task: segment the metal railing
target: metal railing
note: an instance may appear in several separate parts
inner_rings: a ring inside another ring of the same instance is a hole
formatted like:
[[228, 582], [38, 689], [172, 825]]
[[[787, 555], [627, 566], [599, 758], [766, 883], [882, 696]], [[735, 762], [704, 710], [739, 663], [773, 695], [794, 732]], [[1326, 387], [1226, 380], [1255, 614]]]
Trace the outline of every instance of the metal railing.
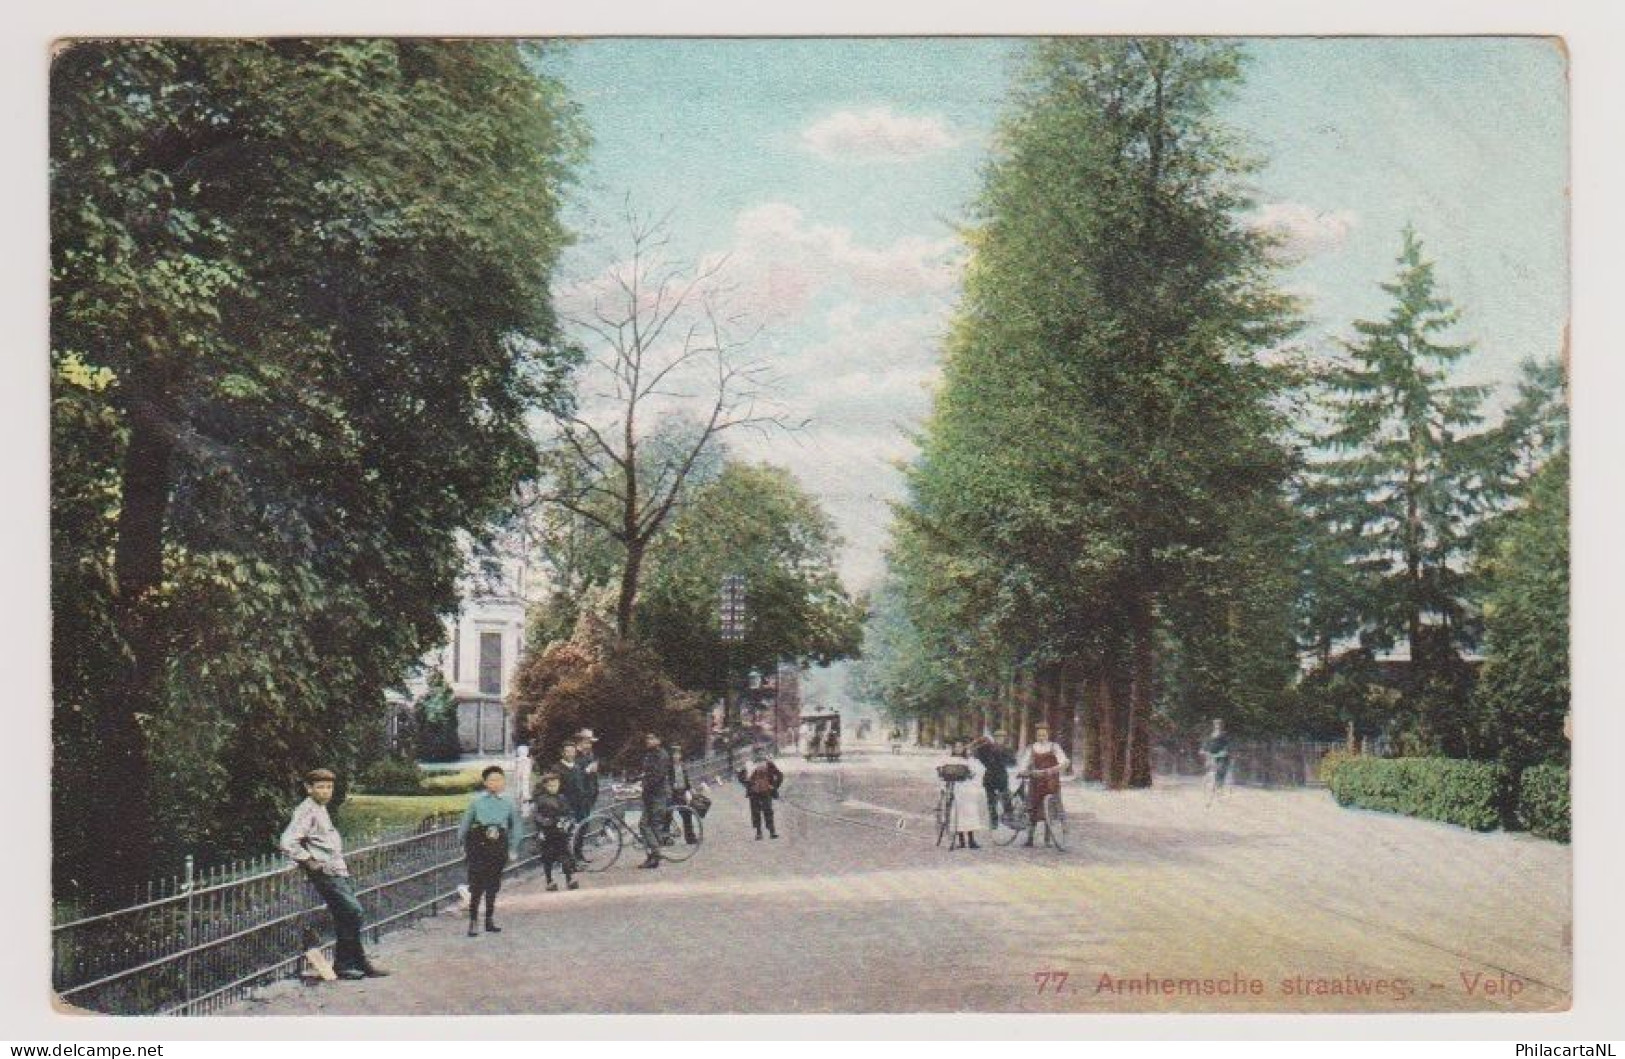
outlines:
[[[1299, 787], [1324, 785], [1319, 776], [1320, 762], [1329, 751], [1346, 751], [1349, 746], [1343, 741], [1295, 740], [1232, 741], [1228, 782], [1234, 785], [1262, 787]], [[1195, 744], [1177, 746], [1163, 745], [1152, 748], [1152, 766], [1154, 774], [1166, 776], [1202, 776], [1206, 770], [1206, 762]], [[1365, 743], [1365, 753], [1380, 756], [1388, 754], [1386, 741], [1376, 740]]]
[[[195, 873], [189, 857], [182, 875], [146, 886], [145, 895], [127, 907], [54, 924], [52, 986], [63, 1001], [80, 1008], [116, 1015], [199, 1015], [213, 1013], [237, 1001], [253, 989], [299, 973], [310, 932], [325, 936], [330, 924], [326, 906], [297, 867], [275, 854]], [[464, 853], [456, 839], [458, 813], [431, 816], [415, 826], [392, 831], [344, 853], [365, 912], [366, 934], [372, 940], [387, 930], [433, 914], [454, 901], [465, 874]], [[688, 762], [691, 783], [728, 779], [729, 768], [757, 758], [772, 748], [758, 744]], [[528, 834], [521, 856], [507, 870], [512, 873], [536, 863], [538, 856]], [[607, 777], [599, 802], [614, 801], [615, 777]]]
[[[195, 1015], [212, 1013], [236, 1001], [251, 989], [298, 973], [310, 932], [325, 933], [330, 923], [325, 904], [296, 867], [280, 857], [270, 856], [193, 875], [190, 858], [184, 875], [155, 888], [153, 899], [104, 913], [53, 925], [53, 987], [64, 1002], [94, 1011], [124, 1015]], [[366, 917], [366, 934], [373, 939], [386, 930], [435, 912], [454, 899], [464, 872], [464, 855], [456, 837], [458, 814], [442, 814], [345, 853]], [[535, 861], [527, 855], [508, 868], [513, 872]]]

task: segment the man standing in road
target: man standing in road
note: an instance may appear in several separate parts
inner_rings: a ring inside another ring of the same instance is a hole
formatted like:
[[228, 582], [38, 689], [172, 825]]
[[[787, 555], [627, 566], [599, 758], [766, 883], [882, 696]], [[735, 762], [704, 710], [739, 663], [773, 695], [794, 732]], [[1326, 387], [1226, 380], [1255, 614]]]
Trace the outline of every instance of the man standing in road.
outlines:
[[378, 968], [366, 959], [361, 938], [365, 912], [355, 895], [354, 884], [343, 857], [342, 838], [330, 818], [327, 807], [334, 794], [336, 777], [329, 769], [315, 769], [306, 774], [304, 781], [307, 798], [295, 808], [291, 821], [280, 837], [279, 849], [303, 869], [306, 878], [328, 906], [333, 922], [336, 941], [334, 969], [338, 977], [349, 980], [386, 976], [388, 972]]
[[756, 840], [762, 840], [764, 824], [771, 839], [777, 839], [774, 820], [773, 801], [777, 796], [784, 779], [783, 774], [771, 760], [764, 760], [756, 765], [748, 774], [742, 768], [736, 776], [746, 789]]
[[[560, 760], [553, 770], [559, 778], [559, 795], [570, 817], [578, 823], [591, 814], [596, 797], [589, 795], [589, 778], [575, 741], [562, 744]], [[538, 791], [542, 786], [539, 781]]]
[[[674, 808], [688, 806], [692, 800], [693, 785], [680, 743], [673, 741], [669, 745], [671, 804]], [[684, 839], [688, 844], [695, 844], [697, 837], [694, 832], [693, 816], [687, 812], [677, 813], [683, 823]]]
[[648, 858], [638, 867], [651, 869], [658, 868], [661, 862], [660, 849], [665, 839], [663, 821], [669, 810], [672, 796], [671, 777], [671, 758], [661, 747], [660, 736], [651, 732], [644, 736], [645, 751], [641, 764], [641, 791], [642, 813], [640, 828], [649, 850]]
[[594, 751], [594, 744], [598, 741], [591, 728], [584, 728], [576, 734], [575, 739], [582, 778], [582, 803], [586, 813], [590, 813], [596, 805], [600, 790], [599, 762]]
[[1202, 745], [1202, 753], [1208, 763], [1208, 773], [1206, 785], [1206, 800], [1209, 805], [1214, 799], [1222, 796], [1230, 767], [1230, 740], [1225, 731], [1222, 719], [1213, 718], [1211, 733]]
[[1011, 811], [1011, 800], [1009, 783], [1009, 768], [1016, 762], [1015, 753], [1008, 747], [1006, 731], [1000, 730], [995, 732], [991, 738], [985, 736], [977, 741], [975, 756], [984, 768], [982, 784], [985, 791], [989, 810], [989, 827], [996, 830], [1001, 814], [1008, 818]]

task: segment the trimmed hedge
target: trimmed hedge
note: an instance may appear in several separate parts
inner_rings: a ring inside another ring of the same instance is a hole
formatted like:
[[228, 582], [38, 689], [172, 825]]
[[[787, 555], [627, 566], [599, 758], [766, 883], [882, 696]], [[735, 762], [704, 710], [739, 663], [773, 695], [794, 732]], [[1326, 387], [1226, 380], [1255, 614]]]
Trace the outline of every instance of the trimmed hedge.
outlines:
[[1567, 843], [1571, 836], [1570, 797], [1570, 769], [1561, 765], [1538, 765], [1523, 770], [1519, 785], [1516, 813], [1519, 824], [1533, 834]]
[[1497, 828], [1503, 823], [1500, 807], [1508, 781], [1508, 771], [1499, 764], [1447, 758], [1405, 758], [1387, 759], [1364, 757], [1339, 763], [1329, 781], [1330, 790], [1340, 805], [1405, 814], [1484, 831]]
[[364, 770], [359, 778], [358, 786], [361, 793], [377, 795], [416, 795], [422, 793], [422, 773], [417, 763], [392, 757], [379, 760]]
[[1337, 771], [1346, 764], [1351, 761], [1359, 760], [1361, 756], [1342, 749], [1332, 749], [1323, 754], [1316, 767], [1316, 780], [1321, 784], [1329, 787]]

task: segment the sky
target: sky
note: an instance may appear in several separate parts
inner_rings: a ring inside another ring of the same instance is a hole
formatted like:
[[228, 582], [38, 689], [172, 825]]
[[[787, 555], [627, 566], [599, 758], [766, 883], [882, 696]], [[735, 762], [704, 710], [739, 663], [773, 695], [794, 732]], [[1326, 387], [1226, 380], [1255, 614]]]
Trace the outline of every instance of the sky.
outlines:
[[[844, 540], [842, 574], [853, 590], [869, 588], [883, 571], [890, 503], [903, 497], [898, 463], [914, 454], [912, 436], [926, 416], [965, 255], [962, 240], [1024, 45], [1012, 39], [704, 40], [617, 39], [575, 42], [553, 60], [594, 139], [566, 218], [580, 238], [560, 273], [565, 305], [625, 257], [624, 211], [669, 216], [667, 252], [675, 263], [721, 264], [730, 307], [751, 322], [745, 357], [773, 368], [776, 402], [801, 429], [730, 437], [732, 455], [786, 465], [832, 516]], [[1461, 380], [1510, 386], [1522, 359], [1559, 355], [1567, 314], [1567, 97], [1565, 59], [1557, 44], [1538, 38], [1278, 39], [1249, 40], [1247, 77], [1219, 114], [1265, 162], [1251, 189], [1259, 207], [1249, 221], [1281, 232], [1294, 254], [1279, 283], [1304, 298], [1309, 322], [1299, 340], [1323, 348], [1355, 319], [1381, 316], [1404, 224], [1415, 225], [1447, 296], [1464, 312], [1459, 336], [1477, 349], [1460, 367]]]

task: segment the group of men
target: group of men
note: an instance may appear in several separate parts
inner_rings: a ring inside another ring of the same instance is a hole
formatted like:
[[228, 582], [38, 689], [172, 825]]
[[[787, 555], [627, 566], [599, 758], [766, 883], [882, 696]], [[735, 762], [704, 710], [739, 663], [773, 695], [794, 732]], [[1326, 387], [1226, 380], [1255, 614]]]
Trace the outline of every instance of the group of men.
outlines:
[[[658, 734], [648, 733], [645, 737], [645, 749], [640, 764], [641, 831], [649, 854], [639, 868], [656, 869], [661, 865], [660, 846], [676, 838], [666, 830], [675, 824], [671, 810], [678, 806], [692, 806], [696, 800], [695, 788], [680, 745], [674, 742], [663, 749]], [[771, 838], [777, 839], [772, 802], [777, 798], [784, 775], [771, 760], [758, 762], [750, 771], [740, 769], [736, 778], [745, 786], [756, 840], [762, 840], [764, 825]], [[693, 813], [679, 813], [686, 843], [696, 841]]]

